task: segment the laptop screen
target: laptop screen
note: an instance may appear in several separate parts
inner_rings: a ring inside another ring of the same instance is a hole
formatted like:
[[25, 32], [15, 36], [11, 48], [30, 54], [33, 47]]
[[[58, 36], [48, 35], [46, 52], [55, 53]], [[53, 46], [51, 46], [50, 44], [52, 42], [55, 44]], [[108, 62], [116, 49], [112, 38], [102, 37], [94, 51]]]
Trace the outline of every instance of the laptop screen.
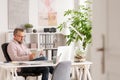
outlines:
[[73, 54], [73, 50], [72, 46], [59, 46], [57, 52], [57, 62], [66, 61], [71, 61], [72, 59], [72, 57], [74, 53]]

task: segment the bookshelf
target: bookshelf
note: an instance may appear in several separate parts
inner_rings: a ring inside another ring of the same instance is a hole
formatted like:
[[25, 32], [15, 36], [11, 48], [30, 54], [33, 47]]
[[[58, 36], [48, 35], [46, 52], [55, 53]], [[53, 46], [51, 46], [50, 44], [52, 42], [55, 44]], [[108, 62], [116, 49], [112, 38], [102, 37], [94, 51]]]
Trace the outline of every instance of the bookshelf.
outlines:
[[[65, 44], [65, 36], [63, 34], [59, 33], [25, 33], [25, 37], [24, 41], [27, 46], [31, 51], [36, 52], [40, 50], [41, 50], [41, 47], [44, 51], [46, 57], [47, 56], [50, 61], [54, 55], [55, 56], [57, 52], [57, 47], [60, 46], [64, 46]], [[8, 32], [6, 35], [6, 42], [10, 42], [13, 38], [13, 33], [12, 32]]]

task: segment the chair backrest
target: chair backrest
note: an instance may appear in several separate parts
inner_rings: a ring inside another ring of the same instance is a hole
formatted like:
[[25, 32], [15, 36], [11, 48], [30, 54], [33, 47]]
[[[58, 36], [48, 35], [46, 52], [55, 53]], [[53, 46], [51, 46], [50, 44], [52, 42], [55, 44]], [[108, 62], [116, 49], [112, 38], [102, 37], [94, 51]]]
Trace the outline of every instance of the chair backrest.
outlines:
[[9, 56], [7, 51], [7, 47], [9, 43], [3, 43], [1, 46], [4, 56], [7, 62], [11, 61], [10, 56]]
[[73, 46], [59, 46], [57, 52], [57, 62], [66, 61], [72, 61], [72, 57], [73, 55], [71, 54], [74, 54], [72, 47]]
[[52, 80], [70, 80], [70, 71], [71, 65], [71, 61], [62, 61], [64, 62], [59, 62], [56, 67], [55, 66], [54, 72], [52, 76]]

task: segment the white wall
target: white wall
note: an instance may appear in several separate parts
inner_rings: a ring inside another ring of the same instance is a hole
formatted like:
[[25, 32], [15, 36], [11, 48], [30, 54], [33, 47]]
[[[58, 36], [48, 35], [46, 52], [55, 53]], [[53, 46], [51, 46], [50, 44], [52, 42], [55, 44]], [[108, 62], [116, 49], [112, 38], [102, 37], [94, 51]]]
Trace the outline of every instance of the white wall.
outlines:
[[34, 27], [37, 28], [38, 28], [38, 16], [37, 18], [38, 14], [38, 0], [30, 0], [29, 3], [30, 3], [29, 6], [29, 21], [32, 25], [33, 24]]
[[[8, 30], [8, 20], [7, 7], [7, 0], [0, 0], [0, 45], [5, 42], [5, 32], [9, 31]], [[0, 47], [0, 61], [3, 61], [4, 59], [1, 49]]]

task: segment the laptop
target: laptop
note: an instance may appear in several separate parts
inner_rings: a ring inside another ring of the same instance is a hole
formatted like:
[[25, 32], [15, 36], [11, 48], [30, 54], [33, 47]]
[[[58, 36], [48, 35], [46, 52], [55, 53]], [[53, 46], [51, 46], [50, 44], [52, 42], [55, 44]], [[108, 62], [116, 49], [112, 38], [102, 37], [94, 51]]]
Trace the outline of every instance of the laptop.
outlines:
[[74, 50], [72, 46], [59, 46], [57, 52], [57, 62], [66, 61], [72, 61], [72, 57], [74, 54]]

